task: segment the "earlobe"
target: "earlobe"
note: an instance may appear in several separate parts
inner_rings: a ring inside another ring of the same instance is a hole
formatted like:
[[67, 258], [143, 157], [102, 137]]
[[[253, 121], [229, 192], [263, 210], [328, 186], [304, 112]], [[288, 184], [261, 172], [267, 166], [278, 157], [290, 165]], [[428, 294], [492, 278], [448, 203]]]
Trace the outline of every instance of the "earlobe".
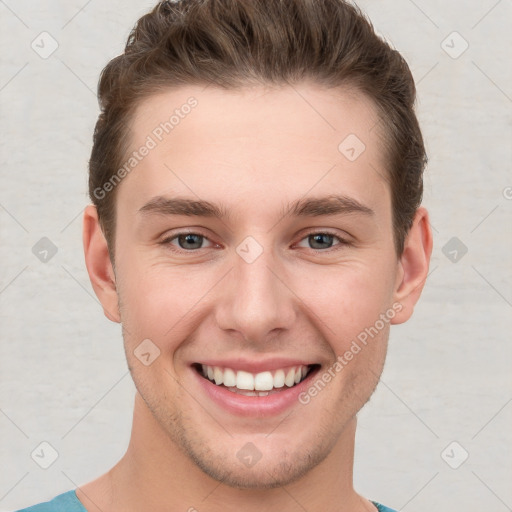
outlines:
[[421, 207], [416, 212], [413, 223], [406, 238], [404, 246], [404, 250], [400, 258], [394, 297], [394, 301], [400, 304], [401, 308], [392, 321], [393, 324], [399, 324], [408, 320], [412, 315], [414, 307], [420, 296], [427, 278], [433, 243], [431, 227], [430, 226], [428, 213], [425, 208]]
[[120, 317], [117, 292], [114, 272], [110, 258], [108, 246], [100, 225], [96, 208], [95, 206], [90, 205], [85, 208], [83, 223], [83, 242], [85, 259], [86, 265], [90, 280], [96, 295], [102, 304], [105, 316], [114, 322], [121, 322]]

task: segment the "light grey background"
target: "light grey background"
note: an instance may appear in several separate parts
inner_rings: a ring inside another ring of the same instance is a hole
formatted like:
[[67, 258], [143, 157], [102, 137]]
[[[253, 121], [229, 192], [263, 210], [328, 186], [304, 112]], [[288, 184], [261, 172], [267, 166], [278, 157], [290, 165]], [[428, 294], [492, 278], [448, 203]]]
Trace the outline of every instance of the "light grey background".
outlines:
[[[512, 384], [511, 380], [512, 330], [512, 215], [511, 130], [512, 74], [510, 65], [512, 1], [366, 0], [358, 3], [367, 11], [378, 31], [406, 56], [417, 81], [419, 97], [418, 109], [430, 156], [425, 182], [425, 205], [430, 209], [435, 238], [431, 272], [422, 298], [410, 323], [392, 329], [388, 360], [379, 389], [360, 415], [356, 450], [355, 485], [366, 496], [404, 511], [512, 511]], [[103, 474], [123, 455], [129, 440], [134, 390], [125, 362], [119, 326], [106, 320], [89, 284], [81, 248], [81, 214], [86, 203], [86, 171], [98, 109], [95, 92], [100, 71], [109, 59], [120, 53], [133, 23], [154, 4], [150, 1], [124, 0], [50, 0], [46, 2], [0, 0], [2, 65], [0, 69], [1, 149], [0, 223], [1, 227], [0, 307], [1, 352], [0, 425], [0, 510], [8, 511], [51, 498]], [[58, 459], [45, 471], [30, 456], [44, 440], [58, 451]], [[43, 237], [49, 238], [59, 251], [44, 264], [31, 249]], [[44, 60], [31, 46], [32, 40], [40, 53], [52, 48], [45, 30], [59, 43], [55, 52]], [[462, 461], [467, 451], [470, 457], [457, 469], [451, 468]], [[446, 245], [455, 236], [457, 245]]]

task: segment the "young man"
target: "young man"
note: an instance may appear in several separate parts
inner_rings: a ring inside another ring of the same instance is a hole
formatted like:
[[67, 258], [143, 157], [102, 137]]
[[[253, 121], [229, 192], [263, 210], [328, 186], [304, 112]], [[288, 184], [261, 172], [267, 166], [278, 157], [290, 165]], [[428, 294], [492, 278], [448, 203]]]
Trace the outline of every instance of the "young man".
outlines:
[[93, 204], [85, 210], [83, 237], [86, 263], [92, 284], [108, 318], [122, 324], [127, 363], [137, 388], [131, 441], [124, 457], [106, 474], [29, 511], [152, 512], [288, 511], [363, 512], [392, 510], [357, 494], [352, 483], [356, 415], [374, 391], [383, 368], [390, 326], [409, 320], [426, 278], [433, 243], [426, 210], [420, 206], [425, 152], [414, 110], [415, 90], [410, 71], [401, 56], [377, 36], [363, 14], [342, 0], [184, 0], [161, 3], [139, 20], [122, 55], [112, 60], [102, 73], [99, 90], [102, 111], [96, 127], [90, 165], [90, 193]]

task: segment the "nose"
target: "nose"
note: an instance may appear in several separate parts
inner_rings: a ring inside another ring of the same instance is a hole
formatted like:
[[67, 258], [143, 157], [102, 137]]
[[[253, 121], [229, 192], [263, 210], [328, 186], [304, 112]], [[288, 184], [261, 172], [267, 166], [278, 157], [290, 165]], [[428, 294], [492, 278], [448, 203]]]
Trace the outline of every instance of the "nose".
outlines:
[[263, 250], [262, 254], [254, 261], [247, 260], [237, 254], [234, 257], [234, 268], [228, 275], [216, 308], [216, 320], [218, 327], [224, 330], [238, 333], [241, 338], [252, 343], [263, 343], [275, 336], [281, 331], [289, 330], [296, 320], [298, 299], [293, 292], [293, 286], [287, 277], [286, 270], [279, 263], [270, 250]]

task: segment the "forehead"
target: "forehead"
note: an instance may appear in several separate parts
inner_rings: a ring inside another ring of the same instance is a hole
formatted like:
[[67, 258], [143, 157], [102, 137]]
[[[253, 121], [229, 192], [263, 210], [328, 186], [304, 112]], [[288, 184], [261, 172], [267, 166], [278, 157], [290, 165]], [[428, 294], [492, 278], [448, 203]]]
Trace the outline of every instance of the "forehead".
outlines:
[[274, 201], [276, 193], [281, 199], [292, 200], [310, 193], [316, 194], [335, 190], [363, 202], [380, 197], [389, 198], [381, 140], [377, 129], [378, 119], [376, 108], [370, 100], [351, 89], [325, 89], [318, 85], [303, 84], [278, 88], [254, 87], [234, 91], [208, 87], [190, 86], [158, 93], [140, 102], [132, 119], [130, 135], [131, 150], [139, 153], [137, 164], [123, 181], [119, 194], [136, 208], [152, 197], [166, 195], [187, 195], [215, 199], [259, 198], [250, 205], [246, 202], [240, 206], [261, 210]]

